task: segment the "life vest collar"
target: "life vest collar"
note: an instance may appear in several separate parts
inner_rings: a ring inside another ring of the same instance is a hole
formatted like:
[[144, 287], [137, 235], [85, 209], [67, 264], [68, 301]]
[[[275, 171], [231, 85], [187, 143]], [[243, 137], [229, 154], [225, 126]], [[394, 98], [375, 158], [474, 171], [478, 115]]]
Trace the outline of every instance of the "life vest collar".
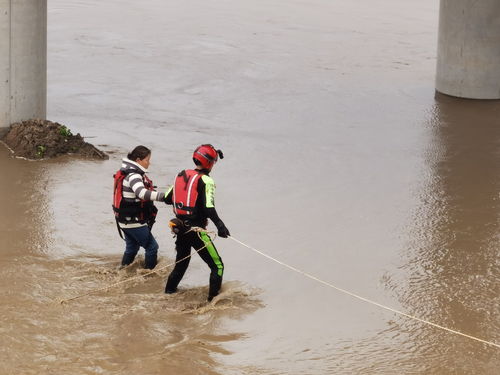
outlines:
[[121, 169], [130, 173], [129, 170], [132, 169], [137, 170], [137, 173], [143, 174], [148, 172], [148, 170], [136, 162], [131, 160], [127, 158], [123, 158], [122, 161], [122, 165]]
[[209, 176], [209, 174], [211, 171], [207, 169], [203, 168], [197, 169], [199, 168], [195, 168], [194, 170], [199, 173], [203, 175], [205, 175]]

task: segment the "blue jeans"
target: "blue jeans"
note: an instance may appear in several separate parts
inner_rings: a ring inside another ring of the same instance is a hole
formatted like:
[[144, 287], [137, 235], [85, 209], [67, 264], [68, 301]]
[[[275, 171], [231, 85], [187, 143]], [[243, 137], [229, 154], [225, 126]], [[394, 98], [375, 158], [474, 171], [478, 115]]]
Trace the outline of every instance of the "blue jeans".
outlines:
[[157, 254], [159, 246], [151, 232], [150, 228], [147, 226], [142, 226], [144, 227], [122, 229], [125, 235], [126, 248], [122, 260], [122, 265], [128, 265], [133, 262], [141, 246], [145, 249], [145, 264], [144, 268], [149, 269], [153, 269], [157, 263]]

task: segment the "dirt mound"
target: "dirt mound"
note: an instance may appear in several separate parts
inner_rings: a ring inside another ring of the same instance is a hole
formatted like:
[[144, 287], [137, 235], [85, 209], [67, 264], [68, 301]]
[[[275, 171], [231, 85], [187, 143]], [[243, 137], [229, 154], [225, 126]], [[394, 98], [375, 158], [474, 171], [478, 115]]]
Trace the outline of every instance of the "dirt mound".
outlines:
[[30, 159], [40, 159], [51, 158], [66, 154], [75, 154], [86, 158], [97, 159], [108, 159], [109, 156], [92, 145], [84, 141], [83, 137], [79, 134], [73, 135], [70, 129], [65, 126], [58, 123], [45, 120], [34, 119], [12, 124], [7, 132], [2, 139], [13, 151], [16, 156], [23, 157]]

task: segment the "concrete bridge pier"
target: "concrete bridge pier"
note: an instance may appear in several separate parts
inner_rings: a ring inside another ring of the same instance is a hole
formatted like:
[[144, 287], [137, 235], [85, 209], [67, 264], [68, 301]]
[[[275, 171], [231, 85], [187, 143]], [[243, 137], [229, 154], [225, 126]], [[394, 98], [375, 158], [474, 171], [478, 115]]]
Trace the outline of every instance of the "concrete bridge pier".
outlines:
[[32, 118], [46, 119], [47, 61], [47, 0], [0, 0], [0, 131], [15, 122]]
[[500, 0], [440, 0], [439, 30], [436, 80], [436, 90], [445, 94], [458, 97], [476, 99], [500, 99]]

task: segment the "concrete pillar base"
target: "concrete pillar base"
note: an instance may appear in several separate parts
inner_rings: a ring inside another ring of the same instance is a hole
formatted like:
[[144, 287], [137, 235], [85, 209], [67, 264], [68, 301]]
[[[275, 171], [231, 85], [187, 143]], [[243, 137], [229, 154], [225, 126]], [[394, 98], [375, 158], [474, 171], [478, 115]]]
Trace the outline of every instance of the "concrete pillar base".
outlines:
[[47, 63], [47, 0], [0, 0], [0, 128], [7, 127], [12, 123], [33, 118], [46, 119]]
[[476, 99], [500, 99], [500, 0], [440, 0], [440, 11], [436, 81], [436, 90], [445, 94], [458, 97]]

